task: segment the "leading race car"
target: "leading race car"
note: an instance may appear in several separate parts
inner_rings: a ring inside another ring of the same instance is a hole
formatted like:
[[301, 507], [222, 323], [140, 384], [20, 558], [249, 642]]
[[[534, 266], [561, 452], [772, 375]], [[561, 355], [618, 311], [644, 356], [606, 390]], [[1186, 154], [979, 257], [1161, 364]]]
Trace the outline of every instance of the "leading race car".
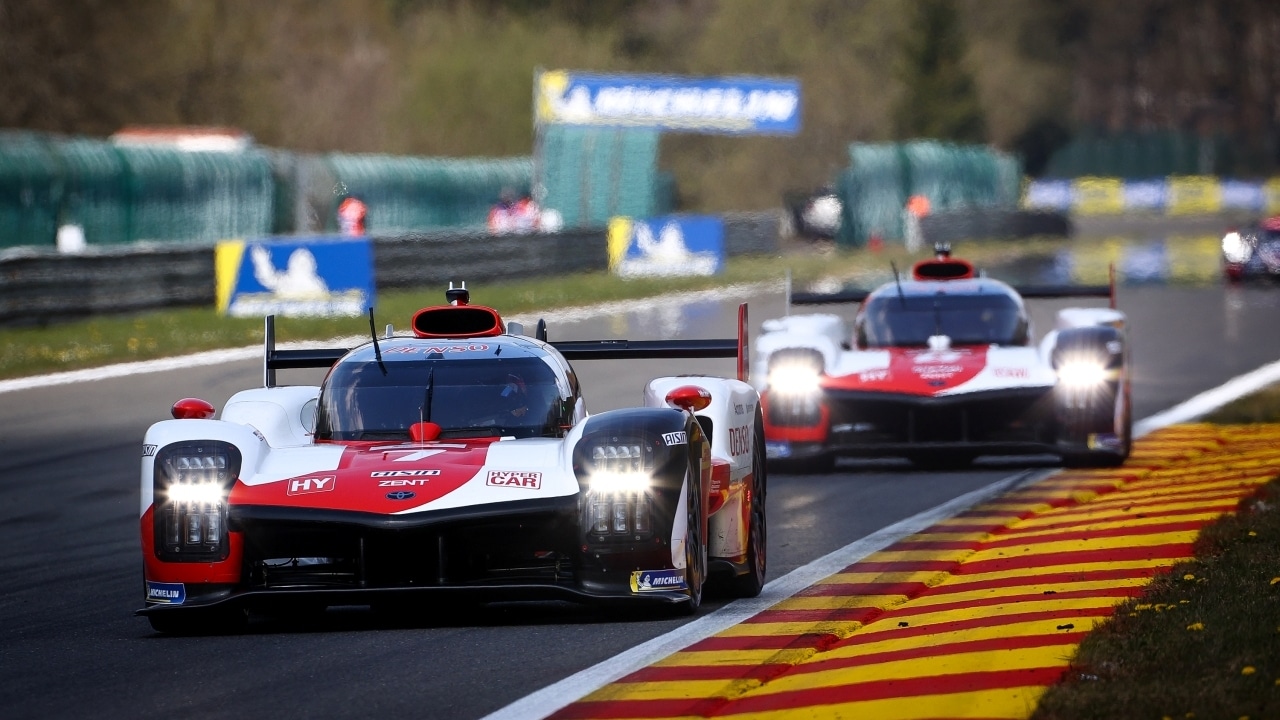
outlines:
[[[370, 605], [424, 610], [452, 600], [558, 599], [591, 603], [645, 603], [697, 609], [706, 581], [721, 583], [728, 595], [755, 596], [764, 584], [766, 565], [766, 474], [758, 393], [746, 380], [746, 305], [739, 308], [739, 337], [733, 340], [548, 342], [543, 322], [532, 337], [451, 285], [447, 305], [423, 308], [412, 318], [412, 337], [387, 333], [353, 349], [276, 350], [273, 318], [266, 319], [265, 386], [234, 394], [215, 420], [212, 404], [188, 397], [173, 405], [173, 417], [149, 427], [142, 450], [140, 528], [143, 552], [145, 605], [140, 611], [161, 632], [234, 631], [254, 609]], [[738, 357], [738, 379], [693, 375], [649, 380], [640, 407], [588, 414], [571, 359]], [[277, 386], [277, 369], [331, 367], [320, 386]]]
[[[948, 246], [939, 246], [936, 257], [915, 263], [908, 279], [897, 278], [873, 291], [794, 294], [788, 303], [798, 305], [861, 302], [850, 330], [839, 315], [822, 313], [794, 315], [766, 321], [756, 342], [752, 377], [761, 392], [768, 459], [774, 464], [798, 470], [830, 470], [837, 456], [904, 456], [923, 466], [952, 466], [991, 454], [1056, 454], [1068, 465], [1119, 465], [1128, 457], [1131, 441], [1131, 399], [1125, 315], [1114, 308], [1114, 285], [1017, 288], [977, 273], [971, 263], [952, 257]], [[1024, 297], [1111, 297], [1111, 306], [1067, 308], [1057, 313], [1057, 325], [1036, 344]]]

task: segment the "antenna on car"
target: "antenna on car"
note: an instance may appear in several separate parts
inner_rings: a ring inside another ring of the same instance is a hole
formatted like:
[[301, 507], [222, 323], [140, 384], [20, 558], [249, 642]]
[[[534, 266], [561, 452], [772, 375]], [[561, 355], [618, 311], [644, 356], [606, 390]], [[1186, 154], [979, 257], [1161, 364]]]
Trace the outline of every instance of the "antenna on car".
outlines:
[[898, 293], [899, 298], [901, 303], [904, 308], [906, 307], [905, 295], [900, 280], [900, 274], [896, 266], [896, 262], [891, 260], [890, 263]]
[[372, 307], [368, 307], [368, 312], [370, 331], [375, 352], [375, 356], [379, 366], [384, 376], [388, 374], [387, 369], [383, 361], [378, 342], [374, 317], [374, 312]]

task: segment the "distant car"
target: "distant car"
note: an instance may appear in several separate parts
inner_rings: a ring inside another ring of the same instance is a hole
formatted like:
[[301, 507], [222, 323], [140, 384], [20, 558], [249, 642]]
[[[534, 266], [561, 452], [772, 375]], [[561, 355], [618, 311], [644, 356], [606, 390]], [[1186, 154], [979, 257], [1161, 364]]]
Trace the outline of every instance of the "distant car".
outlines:
[[[1125, 315], [1114, 308], [1113, 286], [1016, 288], [976, 273], [971, 262], [953, 258], [944, 245], [933, 259], [916, 262], [909, 277], [895, 279], [870, 292], [860, 290], [834, 294], [800, 293], [790, 296], [789, 305], [861, 302], [850, 327], [840, 315], [821, 313], [792, 315], [766, 321], [754, 347], [752, 377], [762, 395], [767, 456], [774, 465], [796, 470], [826, 471], [839, 456], [901, 456], [927, 467], [962, 465], [984, 454], [1056, 454], [1068, 465], [1119, 465], [1128, 457], [1131, 441], [1131, 400]], [[1112, 306], [1069, 308], [1058, 311], [1057, 326], [1035, 344], [1025, 297], [1110, 297]]]
[[1221, 243], [1223, 270], [1226, 279], [1232, 283], [1252, 278], [1263, 278], [1280, 279], [1280, 216], [1270, 218], [1238, 230], [1232, 230], [1225, 234]]
[[[736, 340], [548, 342], [542, 322], [532, 338], [489, 308], [470, 304], [466, 288], [449, 290], [449, 304], [421, 309], [411, 320], [412, 336], [387, 333], [352, 349], [276, 350], [273, 317], [266, 320], [264, 385], [231, 396], [217, 420], [211, 404], [191, 397], [174, 404], [171, 419], [150, 426], [142, 446], [141, 533], [146, 616], [157, 631], [179, 633], [235, 630], [257, 609], [369, 605], [425, 610], [453, 600], [547, 600], [699, 607], [705, 581], [720, 582], [730, 596], [755, 596], [763, 586], [766, 568], [766, 473], [758, 393], [746, 380], [746, 305], [741, 306]], [[588, 414], [571, 359], [738, 357], [738, 379], [686, 374], [649, 380], [638, 407]], [[277, 386], [277, 369], [330, 367], [321, 386]]]

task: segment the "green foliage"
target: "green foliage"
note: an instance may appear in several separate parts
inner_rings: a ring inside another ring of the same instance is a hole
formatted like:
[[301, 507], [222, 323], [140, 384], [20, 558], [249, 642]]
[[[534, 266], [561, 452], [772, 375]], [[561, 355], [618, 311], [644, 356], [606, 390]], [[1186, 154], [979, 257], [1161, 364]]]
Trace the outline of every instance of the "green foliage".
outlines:
[[983, 113], [972, 76], [965, 64], [965, 39], [955, 4], [952, 0], [919, 0], [912, 6], [912, 19], [910, 29], [902, 41], [902, 57], [900, 75], [906, 91], [895, 111], [896, 137], [907, 139], [922, 137], [967, 142], [982, 142], [986, 139]]

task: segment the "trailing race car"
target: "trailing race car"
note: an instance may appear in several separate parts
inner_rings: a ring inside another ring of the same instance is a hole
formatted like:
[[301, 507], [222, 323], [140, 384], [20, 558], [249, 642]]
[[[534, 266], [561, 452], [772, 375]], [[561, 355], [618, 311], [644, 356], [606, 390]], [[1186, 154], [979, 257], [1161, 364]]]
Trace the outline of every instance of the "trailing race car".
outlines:
[[[759, 394], [746, 380], [746, 304], [739, 307], [739, 336], [732, 340], [548, 342], [543, 322], [532, 337], [488, 307], [469, 305], [469, 292], [450, 286], [447, 305], [424, 308], [412, 317], [412, 337], [387, 333], [353, 349], [276, 350], [273, 317], [266, 318], [265, 386], [236, 393], [216, 418], [210, 403], [188, 397], [173, 405], [173, 418], [148, 429], [142, 451], [140, 530], [143, 548], [146, 618], [161, 632], [227, 631], [241, 626], [252, 609], [382, 604], [412, 609], [455, 600], [558, 599], [591, 603], [645, 603], [697, 609], [706, 581], [721, 583], [729, 595], [758, 595], [766, 570], [766, 476]], [[646, 385], [641, 407], [588, 414], [571, 359], [738, 357], [738, 379], [696, 375], [655, 378]], [[331, 367], [320, 386], [277, 386], [277, 369]]]
[[[925, 467], [964, 464], [983, 454], [1057, 454], [1068, 465], [1119, 465], [1128, 457], [1131, 440], [1131, 402], [1125, 315], [1114, 308], [1114, 278], [1109, 286], [1016, 287], [975, 273], [972, 263], [951, 257], [949, 247], [939, 246], [936, 257], [914, 264], [910, 279], [897, 278], [873, 291], [792, 295], [787, 303], [800, 305], [861, 302], [850, 331], [841, 317], [833, 314], [794, 315], [766, 321], [755, 345], [753, 380], [762, 392], [767, 456], [776, 465], [802, 470], [830, 470], [837, 456], [904, 456]], [[1110, 297], [1112, 307], [1070, 308], [1058, 311], [1057, 325], [1036, 345], [1023, 297]]]
[[1238, 282], [1252, 278], [1263, 278], [1280, 279], [1280, 216], [1267, 219], [1253, 225], [1226, 233], [1221, 243], [1223, 270], [1226, 279], [1230, 282]]

